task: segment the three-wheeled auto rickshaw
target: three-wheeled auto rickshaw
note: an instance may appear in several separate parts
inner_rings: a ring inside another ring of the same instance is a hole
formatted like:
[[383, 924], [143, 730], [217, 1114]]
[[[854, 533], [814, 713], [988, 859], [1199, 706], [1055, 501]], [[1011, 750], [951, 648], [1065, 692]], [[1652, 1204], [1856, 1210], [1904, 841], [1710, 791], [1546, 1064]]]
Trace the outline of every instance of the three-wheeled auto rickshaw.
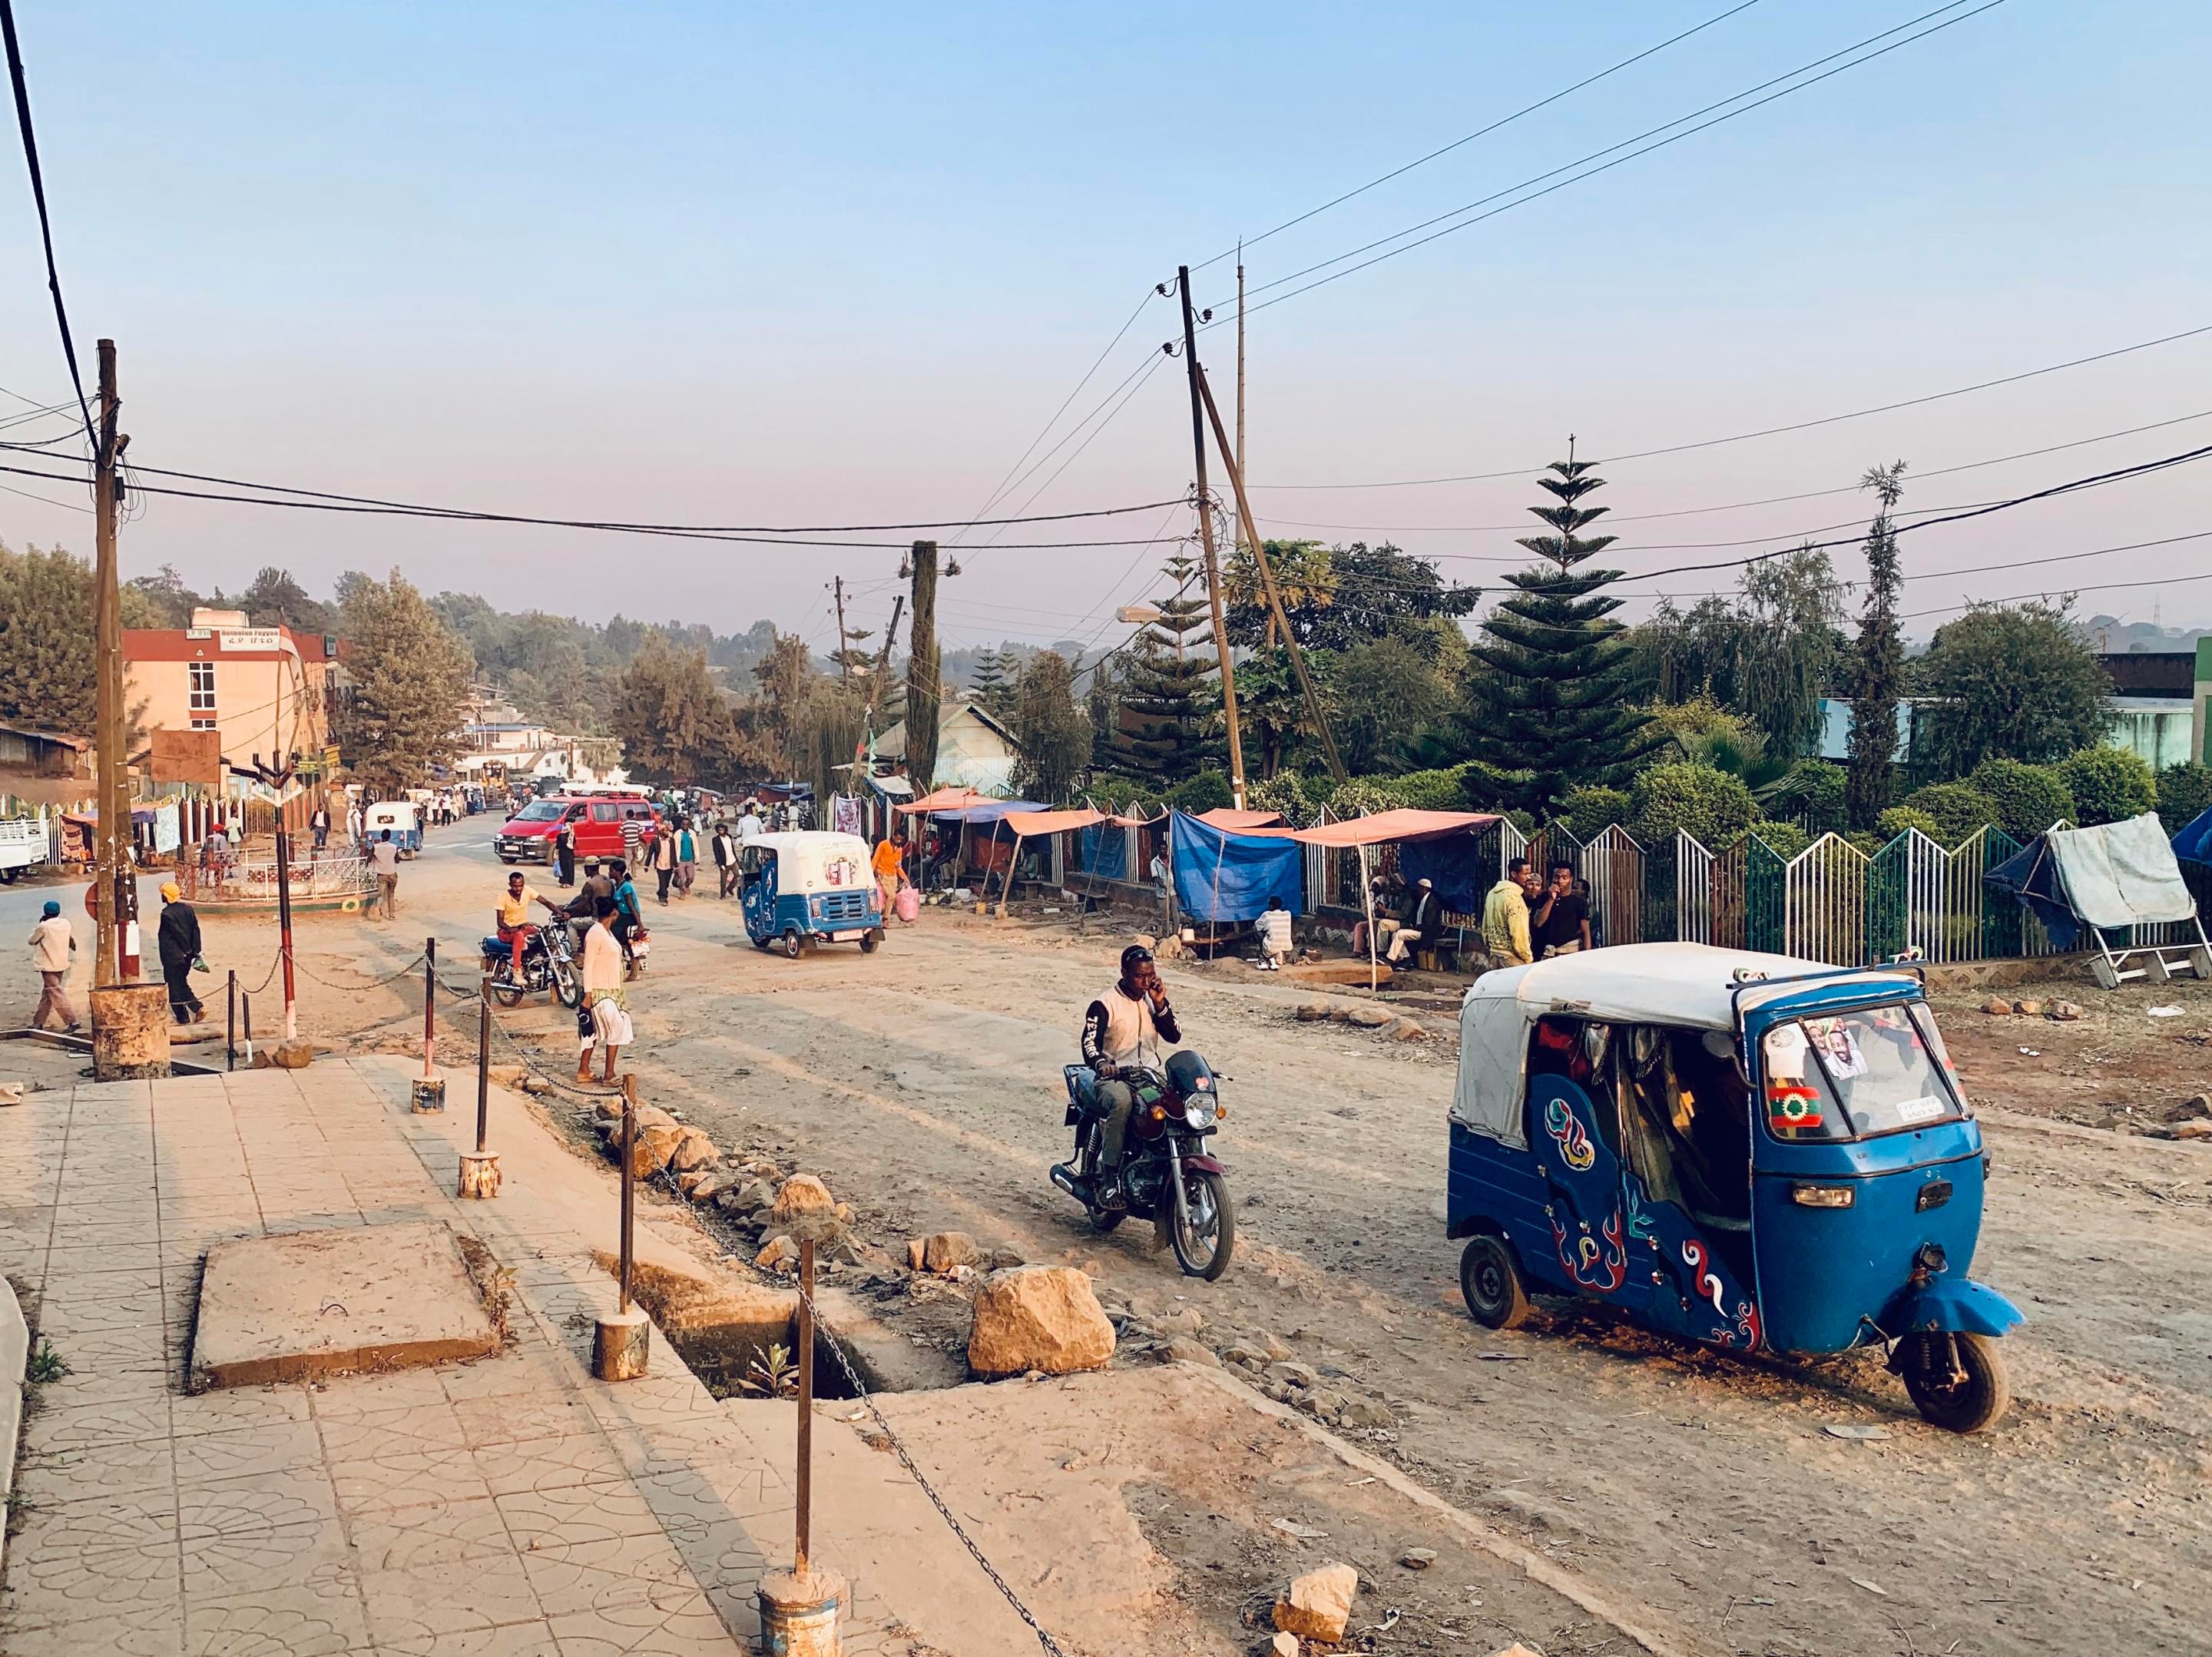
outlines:
[[364, 811], [363, 833], [365, 841], [373, 844], [383, 838], [387, 830], [402, 858], [411, 858], [421, 851], [422, 842], [423, 808], [420, 803], [410, 800], [396, 800], [372, 803]]
[[1468, 1240], [1460, 1271], [1468, 1311], [1491, 1328], [1510, 1328], [1527, 1316], [1531, 1290], [1601, 1301], [1658, 1330], [1736, 1349], [1823, 1355], [1881, 1343], [1920, 1412], [1937, 1426], [1972, 1433], [1996, 1421], [2010, 1396], [1996, 1340], [2022, 1316], [1998, 1293], [1970, 1279], [1984, 1203], [1984, 1147], [1917, 978], [1896, 970], [1838, 970], [1804, 959], [1686, 943], [1653, 943], [1582, 952], [1482, 976], [1465, 995], [1448, 1164], [1448, 1234]]
[[863, 952], [873, 952], [884, 936], [884, 917], [878, 891], [871, 872], [869, 846], [856, 834], [819, 831], [795, 831], [758, 835], [740, 842], [742, 906], [748, 937], [763, 950], [779, 944], [787, 956], [794, 959], [812, 946], [827, 941], [857, 941]]

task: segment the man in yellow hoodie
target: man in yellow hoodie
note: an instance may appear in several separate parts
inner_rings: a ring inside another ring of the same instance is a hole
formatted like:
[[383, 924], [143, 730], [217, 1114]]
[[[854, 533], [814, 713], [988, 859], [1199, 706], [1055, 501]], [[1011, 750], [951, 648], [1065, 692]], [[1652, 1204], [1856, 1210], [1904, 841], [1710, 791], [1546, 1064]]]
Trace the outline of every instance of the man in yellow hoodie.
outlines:
[[1506, 874], [1489, 890], [1484, 904], [1482, 933], [1494, 967], [1529, 964], [1532, 959], [1528, 907], [1534, 876], [1529, 862], [1523, 857], [1510, 862]]

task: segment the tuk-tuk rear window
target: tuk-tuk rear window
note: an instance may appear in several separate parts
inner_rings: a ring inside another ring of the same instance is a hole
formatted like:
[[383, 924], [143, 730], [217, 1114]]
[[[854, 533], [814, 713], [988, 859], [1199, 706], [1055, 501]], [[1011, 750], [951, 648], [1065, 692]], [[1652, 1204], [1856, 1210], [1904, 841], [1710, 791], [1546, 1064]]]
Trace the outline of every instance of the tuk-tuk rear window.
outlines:
[[1911, 1008], [1899, 1003], [1776, 1024], [1763, 1037], [1763, 1079], [1769, 1130], [1784, 1141], [1830, 1141], [1870, 1137], [1960, 1118], [1961, 1106]]

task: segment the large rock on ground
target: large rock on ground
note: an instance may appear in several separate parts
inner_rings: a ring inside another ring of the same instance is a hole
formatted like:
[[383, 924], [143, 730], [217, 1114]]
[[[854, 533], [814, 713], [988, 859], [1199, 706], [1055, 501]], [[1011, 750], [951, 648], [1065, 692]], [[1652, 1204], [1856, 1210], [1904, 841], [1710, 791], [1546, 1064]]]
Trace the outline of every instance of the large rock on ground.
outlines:
[[[665, 1167], [686, 1130], [672, 1124], [656, 1124], [637, 1130], [634, 1142], [631, 1173], [635, 1179], [645, 1179]], [[618, 1135], [611, 1138], [610, 1144], [618, 1160], [620, 1155], [620, 1139]]]
[[1396, 1016], [1388, 1008], [1372, 1003], [1358, 1003], [1352, 1007], [1347, 1015], [1347, 1021], [1357, 1027], [1380, 1028], [1393, 1023]]
[[679, 1138], [669, 1160], [669, 1167], [679, 1174], [718, 1167], [722, 1157], [709, 1136], [696, 1127], [685, 1126], [680, 1130]]
[[1346, 1563], [1332, 1563], [1292, 1580], [1280, 1595], [1273, 1612], [1277, 1630], [1332, 1645], [1342, 1640], [1358, 1590], [1358, 1576], [1356, 1569]]
[[982, 1258], [982, 1251], [973, 1237], [964, 1232], [946, 1232], [934, 1234], [922, 1240], [922, 1269], [936, 1273], [947, 1273], [960, 1266], [975, 1264]]
[[1103, 1312], [1085, 1272], [1068, 1267], [1024, 1266], [995, 1272], [987, 1279], [975, 1302], [968, 1355], [970, 1368], [979, 1375], [994, 1376], [1029, 1373], [1065, 1374], [1101, 1368], [1111, 1358], [1116, 1343], [1114, 1328]]

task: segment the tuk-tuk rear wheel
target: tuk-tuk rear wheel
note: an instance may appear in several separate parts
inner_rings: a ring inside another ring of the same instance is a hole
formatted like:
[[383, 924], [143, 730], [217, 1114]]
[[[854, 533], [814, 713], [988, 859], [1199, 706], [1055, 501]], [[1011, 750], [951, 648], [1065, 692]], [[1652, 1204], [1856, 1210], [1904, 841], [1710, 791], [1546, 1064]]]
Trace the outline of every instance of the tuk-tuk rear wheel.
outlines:
[[1509, 1330], [1521, 1325], [1532, 1309], [1518, 1264], [1510, 1246], [1499, 1236], [1480, 1234], [1470, 1240], [1462, 1253], [1460, 1273], [1463, 1299], [1472, 1317], [1491, 1329]]
[[787, 928], [781, 936], [783, 952], [788, 959], [799, 959], [805, 948], [805, 939], [796, 928]]
[[[2008, 1410], [2010, 1397], [2008, 1376], [1996, 1338], [1963, 1331], [1950, 1337], [1956, 1354], [1957, 1374], [1942, 1373], [1946, 1345], [1940, 1337], [1927, 1340], [1919, 1353], [1906, 1354], [1899, 1369], [1908, 1393], [1923, 1417], [1937, 1427], [1961, 1434], [1978, 1433], [1990, 1426]], [[1907, 1336], [1906, 1341], [1917, 1343], [1920, 1337]]]

